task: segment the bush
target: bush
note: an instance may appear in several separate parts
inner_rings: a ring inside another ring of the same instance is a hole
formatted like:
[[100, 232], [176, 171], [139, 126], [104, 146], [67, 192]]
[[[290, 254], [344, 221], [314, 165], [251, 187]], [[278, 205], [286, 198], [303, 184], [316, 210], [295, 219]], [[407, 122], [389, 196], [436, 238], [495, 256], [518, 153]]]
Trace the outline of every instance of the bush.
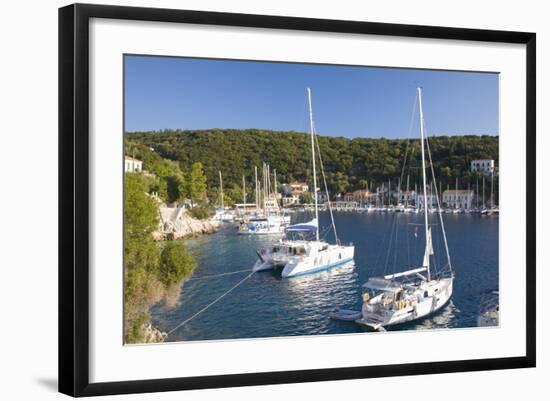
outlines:
[[168, 241], [161, 253], [160, 262], [160, 271], [159, 278], [166, 286], [173, 284], [179, 283], [191, 274], [195, 268], [196, 263], [193, 257], [188, 253], [186, 251], [182, 242], [176, 241]]

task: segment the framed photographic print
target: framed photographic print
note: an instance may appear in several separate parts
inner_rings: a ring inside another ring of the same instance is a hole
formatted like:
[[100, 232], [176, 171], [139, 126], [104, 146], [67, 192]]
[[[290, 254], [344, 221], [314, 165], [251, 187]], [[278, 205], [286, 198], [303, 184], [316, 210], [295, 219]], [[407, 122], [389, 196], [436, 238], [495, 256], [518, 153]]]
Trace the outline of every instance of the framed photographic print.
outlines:
[[77, 4], [59, 9], [59, 390], [66, 394], [81, 396], [530, 367], [535, 366], [535, 33], [529, 33], [223, 13]]

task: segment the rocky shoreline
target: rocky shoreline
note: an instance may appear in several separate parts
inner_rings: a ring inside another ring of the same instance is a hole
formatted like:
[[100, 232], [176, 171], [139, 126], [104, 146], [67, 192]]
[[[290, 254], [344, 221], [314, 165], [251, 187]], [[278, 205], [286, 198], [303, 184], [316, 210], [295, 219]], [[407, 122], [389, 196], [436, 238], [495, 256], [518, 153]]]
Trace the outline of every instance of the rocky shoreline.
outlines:
[[173, 207], [161, 205], [159, 208], [160, 221], [159, 228], [153, 235], [156, 240], [169, 240], [178, 239], [216, 232], [220, 227], [220, 222], [209, 220], [202, 220], [196, 219], [189, 215], [186, 209], [182, 207]]
[[156, 327], [154, 326], [150, 323], [146, 323], [143, 327], [144, 339], [144, 343], [157, 343], [164, 342], [165, 338], [167, 337], [167, 333], [163, 332]]

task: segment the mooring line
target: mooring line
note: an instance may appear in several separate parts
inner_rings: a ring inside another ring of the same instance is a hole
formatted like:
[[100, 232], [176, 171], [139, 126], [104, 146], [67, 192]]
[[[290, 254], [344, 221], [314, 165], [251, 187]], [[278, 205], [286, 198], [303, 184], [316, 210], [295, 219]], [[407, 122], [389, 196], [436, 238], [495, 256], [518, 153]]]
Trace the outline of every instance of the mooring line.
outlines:
[[237, 274], [245, 272], [250, 272], [250, 268], [247, 268], [249, 269], [245, 269], [231, 272], [222, 273], [218, 274], [195, 277], [190, 278], [186, 281], [197, 280], [215, 278], [224, 276]]
[[208, 309], [227, 295], [251, 277], [255, 272], [253, 271], [245, 277], [235, 285], [212, 302], [207, 305], [187, 319], [182, 322], [176, 326], [166, 334], [166, 337], [170, 336], [170, 334], [184, 325]]

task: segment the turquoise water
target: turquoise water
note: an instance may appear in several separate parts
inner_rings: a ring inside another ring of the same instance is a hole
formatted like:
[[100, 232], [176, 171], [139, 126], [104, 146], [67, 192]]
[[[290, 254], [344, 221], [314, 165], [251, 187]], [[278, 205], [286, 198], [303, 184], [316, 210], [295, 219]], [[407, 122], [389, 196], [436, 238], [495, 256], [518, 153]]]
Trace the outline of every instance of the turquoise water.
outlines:
[[[258, 272], [216, 304], [170, 334], [167, 341], [230, 339], [362, 332], [366, 330], [351, 322], [343, 322], [330, 319], [330, 314], [339, 308], [361, 309], [361, 286], [370, 276], [378, 276], [417, 267], [423, 254], [423, 227], [415, 225], [422, 222], [422, 214], [334, 213], [339, 237], [343, 244], [353, 243], [355, 247], [355, 263], [317, 274], [281, 280], [280, 272]], [[392, 330], [475, 327], [482, 290], [498, 288], [498, 216], [457, 215], [445, 214], [444, 219], [455, 276], [454, 291], [451, 301], [438, 313], [423, 320], [394, 328]], [[159, 305], [152, 308], [152, 321], [162, 330], [168, 332], [203, 308], [244, 278], [248, 272], [203, 279], [198, 278], [246, 269], [251, 269], [256, 260], [256, 249], [272, 241], [273, 237], [236, 235], [236, 229], [228, 227], [215, 234], [185, 241], [187, 248], [197, 259], [197, 266], [193, 278], [184, 284], [179, 305], [170, 311]], [[430, 216], [437, 269], [445, 258], [436, 214]], [[306, 221], [312, 217], [306, 213], [293, 214], [293, 222]], [[321, 226], [329, 226], [329, 214], [320, 213]], [[329, 232], [325, 238], [331, 242], [333, 235]]]

